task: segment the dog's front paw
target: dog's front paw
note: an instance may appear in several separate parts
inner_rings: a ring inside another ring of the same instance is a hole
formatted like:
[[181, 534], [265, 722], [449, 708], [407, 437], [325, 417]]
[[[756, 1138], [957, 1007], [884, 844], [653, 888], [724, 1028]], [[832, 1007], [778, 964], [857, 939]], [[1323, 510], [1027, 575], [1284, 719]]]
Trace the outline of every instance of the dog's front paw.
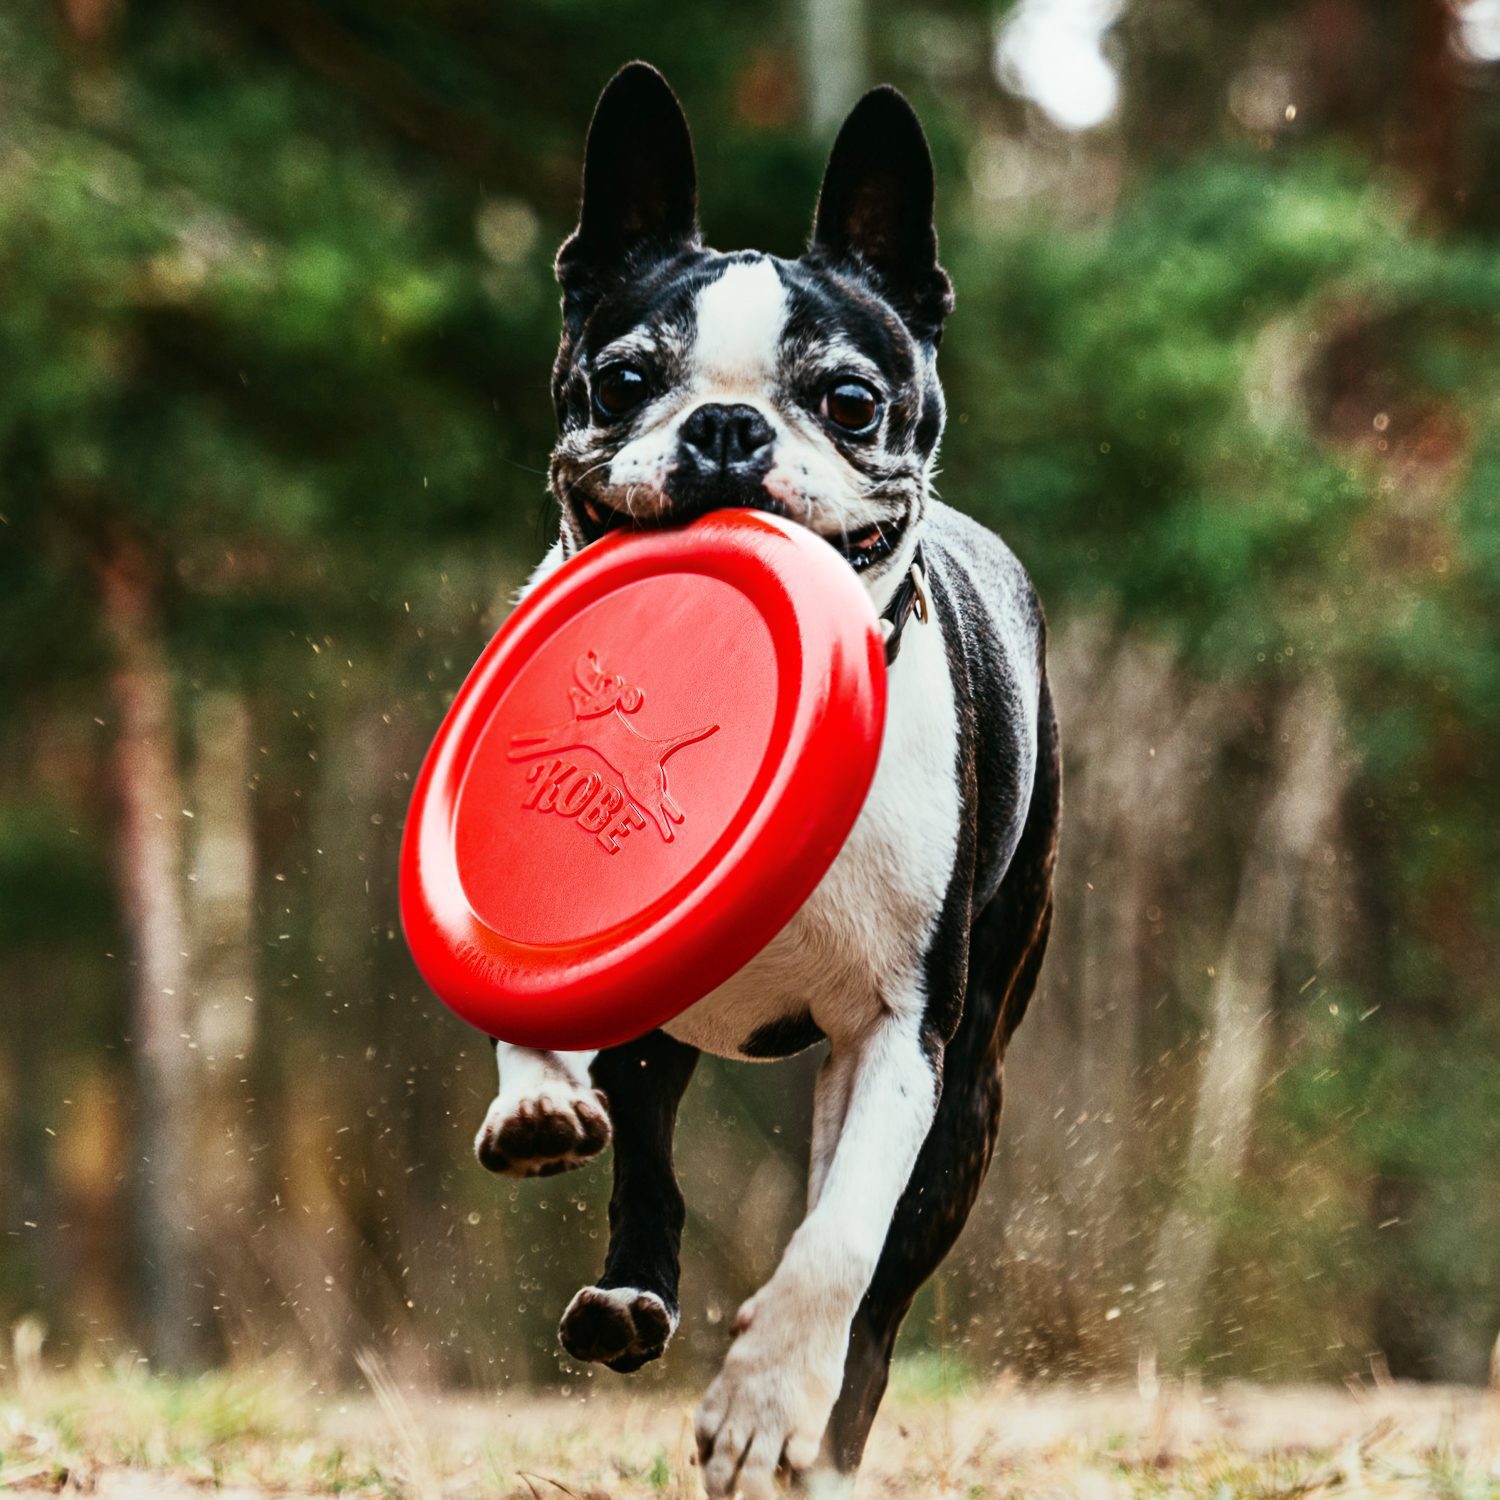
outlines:
[[619, 1373], [630, 1373], [662, 1355], [677, 1324], [678, 1316], [657, 1294], [628, 1287], [606, 1289], [587, 1286], [577, 1293], [564, 1314], [559, 1327], [559, 1338], [567, 1353], [577, 1360], [598, 1362]]
[[829, 1315], [829, 1309], [779, 1294], [774, 1280], [743, 1307], [734, 1324], [739, 1332], [720, 1373], [707, 1392], [697, 1414], [695, 1428], [705, 1487], [710, 1497], [740, 1496], [744, 1500], [763, 1500], [777, 1493], [777, 1475], [795, 1478], [813, 1466], [842, 1380], [847, 1326]]
[[519, 1177], [547, 1176], [580, 1166], [598, 1154], [611, 1140], [611, 1127], [605, 1098], [599, 1091], [558, 1083], [543, 1091], [512, 1099], [503, 1093], [492, 1103], [475, 1141], [475, 1154], [481, 1165], [494, 1172]]

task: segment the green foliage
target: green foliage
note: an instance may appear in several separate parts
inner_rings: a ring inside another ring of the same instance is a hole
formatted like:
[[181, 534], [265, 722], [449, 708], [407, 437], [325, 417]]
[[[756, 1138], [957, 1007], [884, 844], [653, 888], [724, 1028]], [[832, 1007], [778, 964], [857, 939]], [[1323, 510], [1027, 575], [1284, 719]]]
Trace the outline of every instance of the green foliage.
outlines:
[[[64, 1011], [85, 1024], [55, 1027], [59, 1055], [124, 1030], [126, 986], [109, 883], [107, 653], [98, 624], [97, 562], [124, 536], [144, 548], [158, 586], [188, 744], [192, 692], [225, 681], [250, 692], [256, 713], [257, 955], [268, 1015], [256, 1084], [292, 1097], [298, 1067], [334, 1068], [379, 1139], [353, 1168], [349, 1217], [392, 1286], [411, 1269], [386, 1197], [413, 1160], [462, 1160], [482, 1069], [459, 1075], [397, 942], [388, 886], [408, 776], [432, 723], [542, 538], [556, 304], [550, 260], [574, 213], [579, 141], [599, 82], [642, 50], [674, 77], [699, 133], [704, 226], [711, 241], [795, 253], [809, 220], [822, 148], [797, 125], [793, 16], [745, 7], [565, 0], [255, 7], [256, 21], [191, 4], [125, 5], [120, 31], [97, 57], [61, 45], [53, 7], [25, 0], [0, 14], [0, 682], [0, 943], [29, 1021]], [[1085, 224], [1038, 204], [999, 231], [974, 211], [964, 174], [989, 106], [920, 64], [911, 36], [984, 55], [990, 11], [955, 0], [880, 18], [874, 50], [925, 106], [940, 163], [942, 239], [960, 302], [941, 354], [951, 416], [941, 490], [1001, 530], [1032, 570], [1055, 621], [1103, 609], [1118, 630], [1167, 636], [1199, 677], [1269, 694], [1310, 668], [1326, 675], [1349, 719], [1352, 826], [1379, 920], [1360, 914], [1333, 1018], [1322, 989], [1286, 1007], [1290, 1053], [1261, 1146], [1277, 1163], [1317, 1152], [1336, 1210], [1298, 1221], [1273, 1166], [1231, 1206], [1239, 1252], [1287, 1253], [1322, 1288], [1341, 1275], [1350, 1305], [1384, 1281], [1447, 1317], [1500, 1315], [1492, 1254], [1498, 1224], [1500, 839], [1491, 762], [1500, 708], [1500, 250], [1420, 223], [1402, 186], [1345, 146], [1253, 152], [1244, 145], [1129, 159], [1116, 211]], [[511, 1195], [497, 1214], [496, 1250], [461, 1246], [450, 1280], [478, 1281], [499, 1253], [507, 1284], [535, 1291], [593, 1247], [554, 1255], [555, 1222]], [[529, 1296], [506, 1349], [448, 1347], [452, 1375], [554, 1374], [550, 1297]], [[1420, 1185], [1422, 1234], [1348, 1228], [1372, 1179]], [[492, 1213], [488, 1183], [413, 1185], [409, 1223]], [[333, 868], [356, 871], [357, 899], [328, 912]], [[337, 846], [316, 831], [329, 806], [350, 810]]]
[[[1494, 1078], [1500, 1030], [1493, 951], [1500, 844], [1490, 760], [1500, 709], [1500, 647], [1496, 635], [1500, 410], [1500, 255], [1492, 245], [1436, 240], [1354, 162], [1314, 156], [1278, 163], [1215, 156], [1146, 180], [1108, 223], [1071, 234], [1043, 219], [1001, 242], [967, 240], [954, 258], [964, 306], [945, 353], [958, 421], [948, 445], [944, 489], [1000, 527], [1040, 579], [1043, 598], [1107, 607], [1121, 625], [1168, 633], [1203, 674], [1249, 684], [1323, 671], [1344, 703], [1357, 770], [1350, 801], [1363, 859], [1376, 862], [1390, 928], [1379, 956], [1351, 956], [1371, 987], [1345, 996], [1341, 1024], [1300, 1026], [1279, 1102], [1301, 1130], [1293, 1155], [1334, 1133], [1350, 1182], [1369, 1174], [1409, 1186], [1419, 1228], [1351, 1243], [1330, 1218], [1322, 1254], [1343, 1256], [1346, 1293], [1357, 1281], [1351, 1265], [1385, 1267], [1429, 1317], [1484, 1327], [1500, 1315], [1500, 1286], [1474, 1245], [1495, 1243], [1500, 1124]], [[1241, 1223], [1244, 1241], [1271, 1255], [1281, 1221], [1265, 1201]], [[1352, 392], [1334, 391], [1356, 354], [1360, 364]]]
[[[1414, 325], [1413, 347], [1397, 350], [1417, 378], [1438, 374], [1472, 403], [1477, 380], [1493, 392], [1496, 372], [1492, 316], [1500, 301], [1500, 263], [1463, 248], [1450, 252], [1411, 232], [1396, 201], [1370, 186], [1346, 163], [1312, 158], [1278, 170], [1258, 160], [1209, 159], [1150, 182], [1107, 225], [1071, 234], [1046, 221], [1024, 226], [1006, 244], [965, 243], [954, 258], [965, 305], [949, 344], [949, 381], [959, 391], [960, 424], [947, 444], [947, 488], [1003, 525], [1046, 584], [1114, 597], [1127, 619], [1156, 619], [1208, 670], [1249, 678], [1293, 648], [1333, 665], [1370, 649], [1369, 572], [1359, 534], [1382, 510], [1379, 466], [1359, 444], [1331, 444], [1307, 398], [1323, 340], [1340, 317], [1400, 315]], [[1409, 650], [1426, 638], [1425, 623], [1402, 617], [1398, 641]], [[963, 406], [968, 392], [984, 392], [971, 421]]]

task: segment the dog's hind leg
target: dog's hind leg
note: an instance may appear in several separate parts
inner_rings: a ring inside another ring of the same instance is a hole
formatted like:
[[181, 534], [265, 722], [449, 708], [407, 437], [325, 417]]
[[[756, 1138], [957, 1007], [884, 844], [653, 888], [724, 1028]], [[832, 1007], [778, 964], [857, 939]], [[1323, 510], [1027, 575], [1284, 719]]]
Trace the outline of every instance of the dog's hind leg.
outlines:
[[546, 1052], [495, 1043], [499, 1077], [498, 1092], [475, 1139], [475, 1154], [481, 1165], [498, 1174], [525, 1177], [551, 1175], [586, 1163], [607, 1145], [612, 1131], [605, 1097], [590, 1083], [589, 1068], [594, 1052]]
[[614, 1124], [614, 1184], [609, 1208], [610, 1236], [604, 1268], [597, 1285], [579, 1290], [564, 1314], [558, 1333], [564, 1347], [575, 1359], [600, 1362], [619, 1373], [629, 1373], [661, 1355], [678, 1323], [679, 1252], [686, 1207], [673, 1170], [672, 1143], [677, 1110], [699, 1055], [696, 1050], [657, 1031], [629, 1044], [597, 1054], [592, 1077], [606, 1098]]

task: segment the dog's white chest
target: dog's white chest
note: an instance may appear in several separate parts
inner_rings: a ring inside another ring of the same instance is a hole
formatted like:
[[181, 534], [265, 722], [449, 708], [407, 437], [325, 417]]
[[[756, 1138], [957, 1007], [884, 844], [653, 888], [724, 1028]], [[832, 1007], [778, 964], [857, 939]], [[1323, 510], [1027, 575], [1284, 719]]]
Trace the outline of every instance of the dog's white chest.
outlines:
[[957, 721], [951, 677], [938, 621], [908, 624], [899, 658], [890, 671], [885, 735], [871, 791], [846, 844], [815, 891], [773, 941], [731, 979], [663, 1026], [675, 1038], [715, 1054], [739, 1059], [760, 1027], [807, 1016], [832, 1038], [858, 1034], [880, 1010], [909, 1002], [912, 976], [944, 898], [955, 858], [961, 803], [957, 779]]

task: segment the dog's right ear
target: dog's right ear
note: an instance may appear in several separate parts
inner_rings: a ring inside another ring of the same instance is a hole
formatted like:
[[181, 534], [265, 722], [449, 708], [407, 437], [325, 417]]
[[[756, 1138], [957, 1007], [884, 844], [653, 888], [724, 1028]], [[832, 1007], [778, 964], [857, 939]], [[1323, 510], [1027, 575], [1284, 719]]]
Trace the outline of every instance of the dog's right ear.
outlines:
[[872, 277], [918, 338], [934, 347], [939, 342], [944, 320], [954, 307], [951, 282], [940, 265], [934, 219], [934, 170], [927, 138], [910, 103], [894, 88], [882, 85], [866, 94], [854, 107], [841, 128], [831, 153], [819, 197], [809, 257], [836, 265], [854, 266]]
[[682, 109], [662, 74], [645, 62], [626, 64], [605, 87], [595, 108], [586, 143], [579, 225], [558, 251], [556, 273], [564, 293], [564, 320], [578, 321], [606, 285], [631, 270], [697, 242], [696, 178], [691, 137]]

